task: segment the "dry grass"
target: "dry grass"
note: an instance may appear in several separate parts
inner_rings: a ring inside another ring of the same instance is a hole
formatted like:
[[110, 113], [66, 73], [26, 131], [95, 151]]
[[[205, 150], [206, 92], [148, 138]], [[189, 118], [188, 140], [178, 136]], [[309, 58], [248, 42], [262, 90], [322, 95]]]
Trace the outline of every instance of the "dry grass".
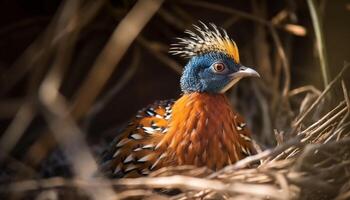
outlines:
[[[296, 23], [291, 16], [295, 14], [289, 7], [284, 8], [270, 20], [266, 19], [266, 4], [252, 1], [252, 14], [222, 5], [203, 1], [190, 1], [165, 2], [169, 5], [162, 8], [163, 0], [138, 1], [129, 11], [113, 7], [105, 1], [70, 0], [63, 3], [45, 32], [23, 54], [14, 65], [1, 77], [7, 84], [2, 86], [0, 93], [4, 97], [21, 80], [30, 72], [27, 94], [20, 102], [17, 110], [12, 115], [10, 124], [0, 138], [1, 161], [10, 162], [10, 169], [15, 169], [15, 174], [10, 181], [1, 181], [0, 194], [15, 199], [29, 198], [48, 199], [57, 199], [63, 194], [65, 198], [118, 199], [136, 198], [153, 199], [334, 199], [341, 200], [350, 198], [350, 101], [347, 87], [342, 78], [350, 64], [346, 62], [342, 71], [321, 91], [311, 84], [290, 90], [292, 78], [290, 62], [292, 46], [288, 39], [292, 35], [303, 36], [307, 34], [306, 28]], [[253, 96], [256, 103], [239, 101], [237, 92], [232, 92], [228, 95], [234, 103], [239, 102], [238, 106], [248, 120], [248, 124], [254, 124], [257, 134], [256, 139], [258, 149], [262, 149], [258, 154], [242, 160], [217, 172], [204, 168], [195, 168], [191, 166], [181, 166], [161, 169], [144, 178], [111, 180], [94, 177], [98, 167], [91, 149], [85, 140], [84, 132], [78, 122], [84, 120], [86, 124], [112, 97], [116, 96], [134, 74], [138, 65], [141, 61], [140, 49], [136, 48], [132, 55], [133, 61], [118, 83], [103, 96], [98, 98], [124, 55], [133, 42], [146, 50], [161, 63], [177, 74], [181, 73], [181, 65], [167, 55], [167, 46], [157, 41], [153, 41], [140, 33], [152, 16], [158, 12], [160, 18], [174, 28], [181, 31], [197, 21], [182, 6], [194, 6], [199, 9], [210, 10], [229, 17], [221, 24], [228, 29], [242, 19], [254, 24], [257, 34], [250, 44], [242, 47], [242, 54], [254, 60], [264, 79], [257, 83], [250, 82], [246, 90], [241, 93], [239, 99], [249, 99]], [[60, 90], [70, 65], [80, 34], [98, 14], [104, 5], [113, 11], [113, 17], [120, 20], [114, 31], [74, 94], [71, 98], [65, 97]], [[37, 167], [56, 145], [60, 147], [70, 164], [73, 174], [72, 178], [57, 177], [44, 179], [40, 177]], [[38, 113], [43, 116], [47, 125], [38, 133], [39, 137], [24, 151], [21, 160], [12, 156], [11, 152], [16, 148], [35, 117]], [[342, 97], [335, 96], [334, 90], [342, 91]], [[266, 36], [271, 37], [272, 46]], [[168, 196], [164, 193], [177, 193]], [[276, 49], [269, 54], [271, 48]]]

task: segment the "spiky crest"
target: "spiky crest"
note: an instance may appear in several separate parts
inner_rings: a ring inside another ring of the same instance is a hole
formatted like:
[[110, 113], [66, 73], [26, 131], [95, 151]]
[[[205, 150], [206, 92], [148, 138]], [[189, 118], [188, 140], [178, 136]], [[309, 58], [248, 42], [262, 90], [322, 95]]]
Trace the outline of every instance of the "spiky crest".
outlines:
[[224, 29], [217, 27], [214, 23], [209, 23], [209, 26], [204, 23], [200, 21], [201, 26], [193, 25], [195, 31], [186, 30], [185, 33], [189, 35], [189, 37], [181, 38], [176, 38], [180, 41], [177, 43], [172, 45], [169, 52], [175, 55], [179, 55], [183, 57], [188, 58], [199, 55], [212, 52], [221, 52], [226, 54], [235, 60], [235, 62], [239, 63], [239, 54], [237, 46], [235, 42], [231, 39], [229, 37], [227, 33]]

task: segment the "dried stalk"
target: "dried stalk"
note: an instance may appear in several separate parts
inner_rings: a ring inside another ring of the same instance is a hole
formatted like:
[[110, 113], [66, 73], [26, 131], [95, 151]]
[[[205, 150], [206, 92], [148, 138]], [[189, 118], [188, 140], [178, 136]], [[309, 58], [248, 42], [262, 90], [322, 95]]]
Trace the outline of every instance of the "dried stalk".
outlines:
[[319, 10], [316, 5], [315, 0], [307, 0], [307, 1], [311, 16], [315, 34], [316, 38], [317, 49], [320, 61], [320, 65], [324, 84], [324, 87], [327, 87], [329, 83], [329, 75], [328, 58], [326, 50], [325, 42], [324, 38], [323, 33], [322, 23], [320, 17]]

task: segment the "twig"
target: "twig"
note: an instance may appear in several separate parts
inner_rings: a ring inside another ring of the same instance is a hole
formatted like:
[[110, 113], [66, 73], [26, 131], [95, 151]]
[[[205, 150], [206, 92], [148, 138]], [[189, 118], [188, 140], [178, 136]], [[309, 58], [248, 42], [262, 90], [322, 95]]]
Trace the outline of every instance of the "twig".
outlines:
[[318, 97], [321, 93], [321, 91], [316, 88], [314, 87], [316, 86], [311, 85], [307, 85], [305, 86], [299, 87], [289, 91], [288, 96], [289, 94], [289, 98], [290, 97], [300, 94], [300, 93], [311, 92], [317, 95]]
[[315, 34], [316, 38], [317, 48], [319, 56], [322, 75], [324, 84], [325, 89], [329, 83], [329, 75], [328, 60], [323, 32], [322, 23], [319, 15], [318, 10], [316, 7], [315, 0], [307, 0], [308, 5], [310, 12], [313, 24]]
[[[65, 155], [71, 163], [75, 175], [80, 178], [88, 181], [92, 179], [98, 168], [96, 163], [85, 141], [82, 133], [71, 117], [68, 115], [68, 107], [65, 103], [64, 98], [59, 94], [57, 86], [55, 83], [55, 77], [47, 76], [42, 85], [39, 92], [40, 101], [44, 107], [44, 114], [51, 130], [65, 154]], [[102, 188], [98, 187], [92, 190], [90, 189], [83, 188], [89, 195], [95, 199], [116, 199], [114, 192], [110, 187], [106, 186]]]
[[[35, 59], [38, 59], [31, 62], [32, 66], [36, 64], [40, 67], [45, 67], [49, 65], [48, 60], [50, 57], [53, 61], [52, 67], [47, 74], [45, 78], [50, 77], [55, 88], [59, 88], [62, 82], [64, 74], [71, 61], [72, 52], [76, 44], [80, 32], [85, 26], [95, 15], [102, 5], [100, 1], [93, 3], [88, 3], [83, 6], [82, 0], [78, 0], [74, 1], [67, 1], [62, 4], [57, 15], [49, 27], [43, 38], [44, 42], [42, 43], [36, 42], [32, 45], [44, 53]], [[43, 134], [30, 148], [27, 152], [26, 158], [34, 165], [41, 161], [42, 159], [56, 144], [50, 134]], [[34, 52], [28, 52], [25, 56], [30, 56], [30, 53], [37, 56]], [[48, 94], [54, 96], [53, 91]], [[95, 8], [89, 8], [88, 6], [91, 6]], [[86, 11], [86, 13], [81, 13], [82, 11]], [[84, 17], [83, 21], [79, 20]], [[46, 128], [43, 132], [47, 132]]]
[[347, 110], [347, 108], [345, 108], [341, 110], [325, 122], [323, 123], [318, 127], [314, 130], [313, 130], [306, 134], [307, 137], [306, 137], [302, 140], [305, 141], [310, 138], [311, 138], [311, 136], [320, 131], [326, 130], [324, 129], [328, 127], [332, 124], [332, 123], [338, 120], [338, 118], [345, 114]]
[[99, 56], [97, 58], [93, 66], [82, 85], [75, 96], [72, 111], [74, 118], [81, 118], [87, 111], [96, 98], [127, 50], [128, 48], [146, 24], [157, 11], [163, 2], [163, 0], [155, 0], [145, 1], [139, 0], [136, 4], [123, 20], [119, 24]]
[[318, 120], [309, 126], [304, 130], [303, 131], [304, 133], [309, 132], [316, 127], [324, 123], [332, 116], [339, 112], [339, 110], [343, 109], [343, 108], [345, 104], [345, 102], [343, 101], [341, 102], [337, 105], [337, 106], [322, 117]]
[[169, 200], [169, 197], [168, 197], [164, 195], [158, 194], [150, 190], [144, 189], [132, 189], [130, 190], [129, 190], [121, 192], [118, 193], [118, 199], [130, 199], [139, 198], [153, 200]]
[[177, 16], [173, 15], [173, 13], [168, 10], [164, 9], [165, 8], [160, 8], [158, 14], [159, 12], [159, 15], [173, 27], [177, 28], [177, 29], [182, 31], [183, 30], [187, 28], [185, 22], [182, 22], [184, 21], [178, 19]]
[[272, 37], [277, 48], [277, 51], [282, 61], [282, 65], [284, 70], [285, 78], [284, 86], [282, 92], [283, 97], [284, 97], [286, 101], [287, 99], [290, 87], [291, 78], [290, 75], [290, 67], [289, 62], [287, 58], [281, 41], [278, 35], [278, 34], [273, 26], [269, 26], [269, 27], [271, 34]]
[[[79, 120], [87, 111], [110, 76], [117, 63], [114, 62], [121, 59], [123, 53], [127, 50], [119, 51], [119, 47], [120, 48], [128, 47], [129, 45], [125, 43], [128, 40], [125, 40], [119, 36], [119, 32], [122, 31], [122, 35], [132, 38], [137, 35], [136, 32], [141, 30], [141, 26], [138, 26], [138, 23], [146, 23], [152, 15], [156, 12], [157, 8], [162, 1], [154, 0], [150, 1], [141, 1], [135, 5], [137, 9], [133, 11], [132, 15], [133, 21], [128, 21], [130, 20], [130, 16], [122, 23], [117, 27], [113, 37], [111, 37], [110, 42], [108, 42], [103, 52], [100, 54], [88, 76], [78, 92], [75, 98], [75, 103], [73, 104], [72, 113], [73, 118]], [[46, 134], [38, 140], [36, 142], [30, 149], [29, 153], [36, 153], [36, 149], [41, 149], [44, 145], [45, 151], [41, 150], [40, 153], [44, 152], [53, 147], [55, 144], [50, 136], [51, 135]], [[130, 35], [130, 29], [129, 23], [134, 23], [136, 17], [137, 24], [133, 24], [137, 26]], [[138, 20], [140, 16], [138, 14], [141, 13], [146, 15], [145, 19], [141, 16], [142, 20]], [[36, 155], [34, 161], [36, 162], [40, 161], [42, 156], [38, 159]], [[86, 4], [84, 9], [89, 10], [86, 5], [94, 6], [94, 4]], [[115, 40], [116, 34], [118, 35], [117, 40]], [[82, 14], [77, 16], [84, 16]], [[119, 56], [118, 58], [117, 53]]]
[[[66, 1], [62, 13], [63, 16], [58, 20], [57, 30], [58, 34], [54, 37], [58, 40], [64, 39], [66, 41], [59, 43], [57, 56], [54, 59], [54, 61], [50, 70], [43, 81], [39, 89], [39, 98], [40, 102], [43, 107], [43, 113], [51, 131], [54, 135], [66, 156], [71, 163], [75, 176], [89, 181], [97, 170], [97, 166], [91, 153], [84, 139], [83, 135], [74, 121], [70, 116], [64, 98], [59, 91], [60, 86], [63, 79], [63, 73], [68, 65], [72, 54], [72, 50], [77, 40], [77, 34], [80, 29], [75, 29], [78, 18], [77, 15], [82, 2], [80, 0]], [[111, 188], [105, 187], [107, 188], [96, 188], [96, 190], [85, 190], [89, 195], [95, 199], [114, 199], [114, 193]]]
[[[289, 29], [284, 26], [279, 26], [281, 25], [271, 23], [271, 22], [259, 17], [242, 11], [225, 6], [214, 3], [202, 1], [203, 0], [189, 1], [182, 0], [177, 2], [180, 3], [195, 6], [204, 8], [212, 10], [216, 10], [225, 13], [236, 15], [242, 18], [250, 20], [256, 22], [260, 23], [267, 26], [273, 26], [278, 28], [282, 28], [282, 30], [286, 31], [292, 34], [295, 34], [295, 32], [296, 31], [289, 31]], [[296, 32], [298, 35], [299, 33], [300, 32]]]
[[187, 1], [181, 0], [183, 1], [179, 1], [179, 3], [195, 6], [213, 10], [216, 10], [222, 12], [236, 15], [241, 17], [242, 18], [248, 19], [253, 21], [258, 22], [265, 25], [270, 24], [270, 22], [259, 17], [242, 11], [225, 6], [220, 5], [215, 3], [207, 2], [199, 0], [193, 1]]
[[2, 98], [0, 102], [0, 119], [10, 119], [14, 117], [22, 105], [25, 101], [25, 99], [23, 98]]
[[87, 114], [84, 124], [85, 130], [87, 130], [90, 125], [90, 124], [93, 119], [93, 117], [97, 115], [112, 99], [112, 98], [116, 96], [120, 91], [130, 80], [135, 74], [139, 66], [141, 58], [140, 51], [139, 47], [136, 47], [134, 52], [134, 56], [132, 58], [132, 62], [128, 68], [126, 72], [116, 84], [110, 90], [106, 92], [106, 94], [101, 97], [91, 108]]
[[349, 95], [344, 81], [343, 79], [341, 83], [342, 85], [343, 93], [344, 97], [347, 107], [347, 111], [346, 113], [337, 125], [335, 129], [334, 133], [325, 140], [325, 143], [329, 142], [337, 133], [338, 135], [338, 130], [343, 126], [345, 121], [346, 121], [350, 114], [350, 100]]
[[[43, 34], [34, 41], [25, 51], [22, 55], [7, 72], [1, 75], [1, 79], [5, 84], [1, 84], [0, 96], [5, 94], [19, 81], [31, 70], [36, 67], [41, 66], [45, 66], [56, 49], [55, 50], [55, 46], [59, 44], [61, 40], [57, 37], [64, 36], [70, 33], [69, 27], [70, 28], [74, 27], [76, 31], [78, 31], [88, 24], [102, 6], [105, 0], [101, 0], [97, 1], [92, 1], [84, 6], [81, 16], [76, 16], [74, 12], [74, 16], [67, 20], [66, 14], [61, 15], [64, 8], [64, 4], [60, 7], [58, 12], [53, 18], [52, 22], [48, 26]], [[75, 23], [72, 27], [72, 23], [66, 23], [69, 24], [68, 28], [66, 27], [62, 30], [59, 21], [63, 19], [71, 22], [75, 20], [76, 17], [81, 19], [79, 23]]]
[[346, 71], [350, 64], [348, 63], [347, 62], [340, 72], [325, 88], [325, 89], [321, 94], [315, 101], [303, 114], [297, 121], [293, 123], [294, 128], [298, 127], [300, 124], [305, 118], [319, 103], [325, 96], [328, 92], [342, 76], [345, 71]]
[[149, 41], [144, 38], [140, 36], [137, 40], [143, 47], [148, 49], [153, 55], [167, 66], [173, 70], [178, 74], [182, 74], [182, 67], [174, 60], [163, 54], [158, 50], [160, 49], [155, 46], [160, 44], [154, 44], [153, 42]]
[[271, 136], [272, 132], [271, 131], [272, 129], [271, 124], [272, 126], [271, 119], [269, 113], [269, 107], [268, 103], [266, 99], [258, 88], [258, 86], [254, 81], [252, 84], [254, 93], [255, 93], [260, 105], [262, 118], [263, 128], [264, 129], [260, 132], [262, 133], [265, 140], [272, 137]]
[[250, 184], [236, 183], [226, 184], [220, 181], [189, 177], [176, 175], [177, 176], [148, 178], [120, 179], [109, 181], [98, 180], [88, 181], [81, 179], [70, 179], [56, 178], [22, 181], [0, 186], [0, 192], [10, 191], [15, 192], [27, 191], [31, 190], [46, 189], [58, 187], [78, 187], [87, 188], [104, 187], [108, 185], [112, 185], [116, 187], [139, 188], [184, 188], [194, 190], [204, 190], [208, 189], [220, 192], [238, 193], [258, 196], [263, 197], [268, 196], [274, 199], [286, 199], [277, 188], [269, 185], [259, 184]]
[[[1, 137], [0, 142], [0, 146], [2, 152], [3, 150], [5, 154], [6, 154], [10, 153], [24, 133], [32, 121], [36, 114], [36, 110], [34, 107], [33, 99], [28, 99], [27, 102], [22, 105], [17, 113], [11, 123]], [[0, 154], [0, 161], [2, 160], [1, 157], [2, 157]]]
[[262, 152], [252, 156], [247, 157], [239, 161], [232, 165], [230, 165], [208, 176], [208, 178], [214, 178], [220, 174], [225, 173], [243, 168], [249, 165], [250, 164], [268, 157], [274, 157], [284, 152], [284, 151], [292, 146], [298, 145], [304, 135], [302, 134], [301, 134], [279, 146], [277, 146], [274, 150], [268, 149]]
[[[37, 175], [37, 171], [33, 168], [27, 165], [21, 161], [8, 154], [7, 154], [4, 152], [0, 152], [0, 158], [3, 160], [0, 160], [0, 163], [5, 163], [5, 161], [7, 165], [11, 167], [11, 169], [18, 170], [18, 174], [17, 172], [15, 176], [16, 177], [22, 178], [26, 176], [27, 176], [32, 177], [33, 175], [35, 176]], [[10, 177], [13, 178], [15, 178], [14, 177]], [[24, 174], [25, 176], [23, 176]]]

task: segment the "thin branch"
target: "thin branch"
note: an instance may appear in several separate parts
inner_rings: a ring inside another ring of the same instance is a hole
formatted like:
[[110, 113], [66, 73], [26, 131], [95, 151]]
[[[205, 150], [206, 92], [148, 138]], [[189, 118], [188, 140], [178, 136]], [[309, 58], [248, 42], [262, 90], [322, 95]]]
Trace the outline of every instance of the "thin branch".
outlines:
[[329, 75], [328, 58], [326, 50], [325, 41], [323, 33], [322, 23], [320, 17], [318, 8], [316, 6], [315, 0], [307, 0], [308, 5], [310, 12], [313, 24], [315, 34], [318, 53], [319, 54], [320, 64], [322, 74], [324, 85], [325, 89], [329, 83]]
[[308, 92], [311, 92], [317, 95], [317, 96], [321, 95], [321, 91], [316, 88], [314, 87], [316, 86], [311, 85], [308, 85], [300, 87], [290, 90], [288, 94], [290, 98], [291, 97], [302, 93]]
[[[83, 134], [73, 120], [68, 114], [68, 108], [63, 97], [58, 91], [58, 88], [54, 76], [47, 76], [40, 88], [39, 95], [40, 101], [44, 107], [43, 112], [44, 115], [51, 131], [53, 133], [65, 155], [72, 165], [73, 171], [76, 176], [84, 180], [91, 181], [98, 169], [97, 165], [88, 146], [85, 142]], [[87, 194], [88, 194], [95, 199], [116, 199], [114, 192], [110, 187], [106, 186], [102, 188], [98, 187], [93, 189], [88, 190], [84, 188]]]
[[139, 47], [136, 47], [134, 52], [134, 56], [132, 58], [132, 62], [128, 68], [128, 69], [118, 82], [97, 101], [91, 108], [87, 114], [86, 119], [84, 123], [85, 130], [89, 129], [90, 124], [92, 121], [94, 116], [96, 116], [112, 99], [112, 98], [116, 96], [132, 78], [135, 74], [139, 66], [141, 60], [141, 56]]
[[298, 145], [299, 145], [301, 140], [304, 135], [300, 134], [294, 138], [279, 146], [278, 146], [274, 149], [268, 149], [262, 152], [252, 156], [247, 157], [239, 161], [232, 165], [230, 165], [217, 172], [215, 172], [209, 176], [207, 177], [210, 178], [214, 178], [218, 176], [220, 174], [225, 173], [236, 170], [241, 169], [248, 166], [250, 164], [261, 160], [265, 158], [272, 157], [276, 156], [282, 153], [287, 149], [293, 146]]
[[242, 18], [246, 19], [268, 26], [273, 26], [277, 28], [281, 28], [281, 30], [300, 36], [300, 31], [295, 33], [294, 29], [290, 30], [284, 26], [278, 24], [274, 24], [264, 19], [246, 12], [241, 11], [233, 8], [221, 5], [215, 3], [207, 2], [200, 0], [192, 1], [180, 0], [182, 1], [178, 1], [178, 3], [195, 6], [204, 8], [212, 10], [216, 10], [225, 13], [236, 15]]
[[261, 184], [250, 184], [236, 183], [226, 184], [220, 181], [183, 176], [175, 175], [177, 176], [148, 178], [131, 178], [117, 179], [110, 181], [96, 180], [92, 181], [88, 181], [80, 179], [73, 179], [55, 178], [36, 180], [21, 181], [5, 185], [0, 185], [0, 192], [10, 191], [17, 192], [33, 190], [54, 188], [59, 187], [78, 187], [87, 188], [104, 187], [110, 185], [117, 187], [138, 188], [169, 188], [178, 189], [184, 188], [194, 190], [206, 190], [208, 189], [220, 192], [238, 193], [245, 194], [254, 195], [262, 197], [267, 196], [274, 199], [286, 199], [278, 189], [273, 187], [273, 186]]
[[163, 0], [153, 0], [147, 1], [139, 0], [136, 4], [126, 16], [119, 24], [99, 56], [97, 58], [93, 66], [82, 85], [75, 96], [72, 111], [74, 118], [81, 118], [88, 110], [104, 86], [114, 70], [131, 44], [147, 23], [157, 11], [163, 3]]
[[[6, 130], [3, 134], [0, 139], [0, 143], [1, 151], [4, 151], [4, 155], [10, 153], [24, 133], [34, 118], [36, 114], [36, 109], [34, 108], [33, 101], [32, 99], [28, 99], [27, 102], [22, 105], [16, 114], [10, 125], [8, 126]], [[0, 160], [2, 160], [1, 157], [0, 155]]]
[[153, 55], [167, 66], [178, 74], [182, 74], [182, 70], [183, 72], [181, 65], [176, 62], [176, 61], [163, 54], [157, 47], [160, 44], [153, 42], [149, 41], [144, 38], [140, 36], [137, 40], [143, 47], [148, 49]]
[[337, 76], [327, 85], [325, 89], [321, 94], [315, 101], [304, 113], [297, 121], [293, 123], [294, 128], [295, 127], [298, 127], [305, 118], [319, 103], [325, 96], [328, 92], [342, 76], [343, 74], [347, 69], [350, 65], [349, 63], [345, 63], [345, 65]]
[[290, 71], [290, 67], [289, 62], [287, 58], [281, 41], [279, 37], [277, 32], [273, 26], [269, 26], [270, 31], [275, 44], [277, 48], [277, 51], [282, 61], [282, 65], [284, 70], [285, 80], [283, 89], [282, 94], [284, 98], [287, 98], [289, 93], [291, 78]]

